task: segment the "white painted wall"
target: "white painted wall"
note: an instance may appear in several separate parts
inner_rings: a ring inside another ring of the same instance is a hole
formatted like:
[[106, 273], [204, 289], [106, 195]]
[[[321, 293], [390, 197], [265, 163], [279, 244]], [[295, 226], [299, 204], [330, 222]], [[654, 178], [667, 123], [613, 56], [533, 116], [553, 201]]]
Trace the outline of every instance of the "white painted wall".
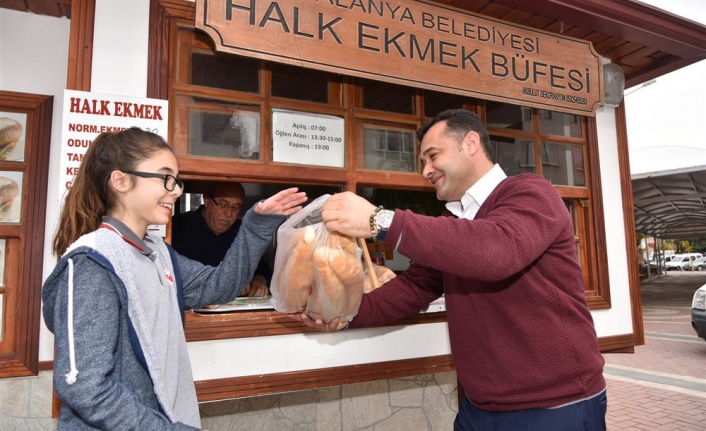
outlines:
[[194, 373], [194, 379], [198, 381], [243, 376], [249, 376], [279, 372], [286, 372], [399, 360], [411, 358], [437, 356], [451, 354], [448, 338], [448, 326], [443, 322], [421, 325], [358, 329], [352, 331], [336, 333], [313, 333], [195, 342], [188, 343], [189, 355]]
[[597, 310], [592, 312], [597, 333], [599, 337], [604, 337], [628, 333], [632, 333], [632, 324], [628, 270], [628, 261], [623, 217], [622, 194], [618, 153], [615, 116], [614, 109], [607, 107], [597, 109], [596, 118], [603, 201], [608, 268], [598, 268], [599, 271], [608, 271], [610, 287], [612, 308], [607, 310]]
[[[305, 334], [189, 343], [195, 378], [205, 379], [242, 375], [261, 374], [306, 368], [311, 369], [349, 364], [352, 356], [359, 363], [391, 360], [414, 356], [422, 357], [449, 353], [447, 329], [444, 324], [430, 324], [411, 328], [400, 327], [369, 329], [338, 334]], [[58, 219], [58, 193], [54, 183], [58, 176], [62, 95], [66, 79], [69, 29], [69, 21], [0, 9], [1, 52], [0, 84], [2, 89], [55, 95], [49, 179], [43, 279], [48, 276], [56, 262], [50, 251], [51, 236]], [[92, 79], [92, 92], [145, 97], [146, 91], [149, 0], [127, 0], [120, 2], [97, 0]], [[613, 309], [593, 312], [599, 337], [632, 332], [627, 261], [619, 176], [615, 121], [612, 108], [601, 108], [597, 117], [609, 267], [609, 271]], [[53, 338], [42, 324], [39, 361], [52, 360]], [[243, 358], [245, 351], [249, 366], [234, 359]]]
[[147, 85], [147, 70], [149, 27], [149, 0], [96, 0], [94, 34], [94, 45], [91, 84], [91, 91], [98, 93], [140, 97], [146, 97]]

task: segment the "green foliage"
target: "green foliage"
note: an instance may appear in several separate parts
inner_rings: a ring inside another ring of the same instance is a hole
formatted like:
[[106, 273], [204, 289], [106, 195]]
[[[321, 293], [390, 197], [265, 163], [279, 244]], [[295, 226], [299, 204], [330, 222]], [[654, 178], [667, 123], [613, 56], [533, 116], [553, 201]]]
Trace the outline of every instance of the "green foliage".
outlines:
[[692, 249], [688, 252], [695, 252], [706, 253], [706, 238], [690, 238], [685, 240], [690, 244], [691, 248]]
[[677, 243], [677, 254], [690, 253], [694, 251], [692, 246], [689, 240], [678, 240]]

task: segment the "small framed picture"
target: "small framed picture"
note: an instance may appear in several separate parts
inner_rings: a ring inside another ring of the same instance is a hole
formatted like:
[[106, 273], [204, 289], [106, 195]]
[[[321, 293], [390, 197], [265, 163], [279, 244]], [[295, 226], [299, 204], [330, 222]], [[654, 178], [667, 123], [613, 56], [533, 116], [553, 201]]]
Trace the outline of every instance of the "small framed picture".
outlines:
[[0, 161], [24, 162], [27, 119], [26, 113], [18, 113], [6, 111], [0, 111]]
[[23, 172], [13, 171], [0, 171], [0, 223], [19, 223], [21, 215], [23, 180]]

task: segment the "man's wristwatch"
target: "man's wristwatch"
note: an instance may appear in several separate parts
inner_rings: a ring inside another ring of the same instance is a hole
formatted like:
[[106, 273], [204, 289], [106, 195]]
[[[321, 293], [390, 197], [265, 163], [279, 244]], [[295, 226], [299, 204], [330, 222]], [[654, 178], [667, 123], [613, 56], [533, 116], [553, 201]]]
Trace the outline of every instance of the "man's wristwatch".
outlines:
[[394, 211], [381, 209], [374, 214], [374, 223], [376, 234], [375, 236], [377, 240], [384, 240], [385, 237], [391, 225], [394, 215]]

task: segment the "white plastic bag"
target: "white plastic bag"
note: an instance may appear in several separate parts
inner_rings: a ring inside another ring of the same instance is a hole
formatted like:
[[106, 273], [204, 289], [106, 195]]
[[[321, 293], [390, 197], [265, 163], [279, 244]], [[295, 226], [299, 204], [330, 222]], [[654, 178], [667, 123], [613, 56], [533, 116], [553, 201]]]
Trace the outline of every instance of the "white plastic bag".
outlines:
[[304, 311], [313, 319], [321, 318], [326, 323], [336, 317], [349, 321], [357, 314], [363, 291], [363, 265], [361, 259], [362, 252], [353, 239], [328, 231], [321, 220], [321, 208], [330, 195], [326, 194], [317, 198], [282, 224], [278, 230], [274, 272], [270, 289], [272, 296], [272, 304], [277, 311], [292, 313]]

